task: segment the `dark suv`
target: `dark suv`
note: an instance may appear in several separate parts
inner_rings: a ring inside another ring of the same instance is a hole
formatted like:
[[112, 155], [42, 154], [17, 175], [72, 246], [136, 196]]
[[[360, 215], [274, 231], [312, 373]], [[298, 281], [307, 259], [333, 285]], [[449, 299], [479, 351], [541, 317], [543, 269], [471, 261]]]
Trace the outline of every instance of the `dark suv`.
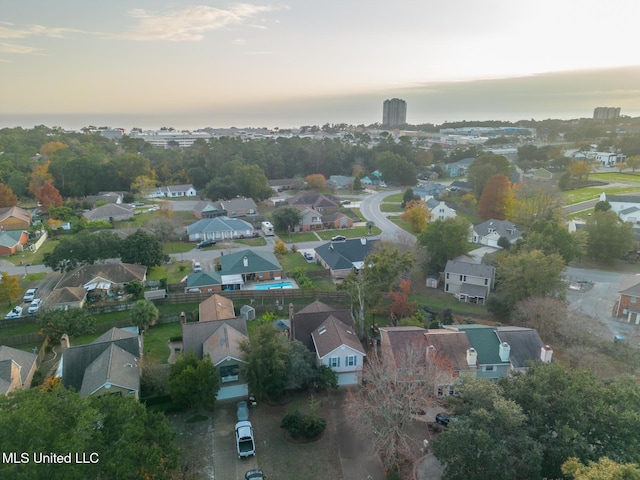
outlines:
[[435, 415], [435, 422], [445, 427], [449, 425], [450, 421], [454, 421], [455, 417], [445, 413], [439, 413]]
[[202, 240], [197, 244], [197, 248], [199, 248], [199, 249], [207, 247], [216, 245], [216, 241], [214, 240]]

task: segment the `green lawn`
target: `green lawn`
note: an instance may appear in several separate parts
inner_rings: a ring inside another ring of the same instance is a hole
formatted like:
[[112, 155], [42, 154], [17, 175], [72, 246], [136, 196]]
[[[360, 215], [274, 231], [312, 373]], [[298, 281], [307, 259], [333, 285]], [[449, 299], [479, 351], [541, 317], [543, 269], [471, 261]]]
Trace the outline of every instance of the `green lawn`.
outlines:
[[[316, 232], [322, 240], [329, 240], [333, 237], [337, 235], [342, 235], [348, 238], [360, 238], [369, 236], [368, 229], [366, 226], [359, 226], [347, 229], [325, 230]], [[382, 232], [380, 228], [373, 226], [371, 235], [377, 235]]]
[[381, 203], [380, 206], [380, 210], [381, 212], [392, 213], [404, 212], [404, 208], [402, 207], [400, 203]]
[[388, 219], [401, 228], [409, 233], [413, 234], [411, 235], [416, 235], [416, 233], [412, 231], [412, 227], [410, 222], [403, 220], [401, 220], [399, 216], [397, 217], [387, 217]]
[[607, 173], [593, 173], [589, 175], [589, 178], [594, 179], [606, 181], [612, 181], [629, 182], [640, 183], [640, 173], [617, 173], [609, 172]]
[[235, 240], [235, 244], [236, 243], [247, 246], [254, 247], [262, 246], [267, 245], [267, 240], [263, 237], [253, 237], [255, 238], [241, 239]]
[[8, 257], [4, 257], [4, 259], [9, 261], [18, 266], [22, 263], [30, 265], [42, 264], [44, 255], [53, 251], [55, 247], [59, 242], [58, 240], [47, 239], [37, 252], [24, 251], [24, 252], [17, 253]]
[[314, 262], [309, 262], [303, 257], [301, 253], [297, 252], [296, 253], [288, 252], [288, 253], [278, 258], [282, 266], [284, 271], [288, 272], [292, 272], [295, 268], [302, 267], [309, 271], [320, 270], [324, 269], [319, 265]]
[[302, 232], [298, 233], [282, 233], [278, 234], [279, 239], [286, 243], [298, 243], [314, 241], [318, 240], [317, 236], [312, 232]]
[[565, 199], [565, 204], [569, 205], [595, 199], [603, 192], [614, 195], [625, 194], [640, 193], [640, 185], [633, 187], [609, 187], [605, 186], [593, 187], [588, 187], [562, 192]]
[[150, 268], [147, 273], [147, 280], [159, 280], [166, 278], [169, 283], [178, 283], [181, 279], [192, 271], [192, 261], [175, 261], [172, 263], [167, 265], [163, 265]]
[[393, 202], [400, 203], [403, 201], [404, 193], [397, 193], [399, 194], [390, 195], [384, 198], [382, 202]]
[[185, 253], [192, 250], [196, 248], [194, 244], [186, 242], [164, 242], [162, 243], [164, 253], [168, 254], [179, 253]]
[[151, 360], [161, 364], [167, 364], [170, 351], [168, 347], [168, 340], [173, 337], [178, 337], [182, 335], [180, 322], [173, 322], [154, 326], [147, 331], [144, 336], [144, 354]]

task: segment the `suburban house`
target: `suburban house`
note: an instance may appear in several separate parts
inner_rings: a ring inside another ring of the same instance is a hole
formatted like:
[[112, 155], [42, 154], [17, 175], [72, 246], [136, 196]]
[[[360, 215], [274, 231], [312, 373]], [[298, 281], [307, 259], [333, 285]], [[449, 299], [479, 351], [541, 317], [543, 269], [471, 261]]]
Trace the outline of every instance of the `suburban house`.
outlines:
[[327, 186], [337, 189], [352, 189], [355, 178], [354, 176], [331, 175], [327, 181]]
[[355, 332], [350, 310], [346, 309], [337, 310], [319, 301], [315, 301], [295, 313], [293, 304], [289, 304], [290, 339], [301, 341], [315, 356], [317, 365], [328, 365], [337, 373], [339, 385], [349, 385], [359, 383], [360, 379], [359, 371], [362, 369], [365, 353]]
[[198, 218], [212, 218], [226, 216], [230, 218], [257, 215], [257, 206], [254, 200], [250, 198], [235, 198], [228, 200], [219, 200], [214, 202], [208, 201], [199, 202], [194, 208], [193, 213]]
[[82, 397], [117, 394], [139, 398], [140, 384], [140, 370], [139, 361], [143, 351], [142, 342], [142, 337], [132, 330], [138, 331], [136, 326], [131, 329], [112, 328], [89, 344], [74, 346], [67, 346], [68, 337], [63, 337], [63, 351], [56, 375], [61, 378], [62, 384], [67, 388], [72, 388], [79, 392]]
[[621, 153], [608, 152], [586, 151], [576, 151], [573, 155], [573, 159], [580, 160], [587, 159], [594, 160], [604, 167], [611, 167], [616, 165], [616, 163], [624, 162], [626, 159], [625, 155]]
[[350, 228], [354, 225], [353, 219], [344, 214], [340, 212], [333, 212], [322, 215], [322, 221], [324, 228], [329, 229], [333, 229]]
[[269, 186], [277, 193], [285, 190], [294, 189], [303, 189], [306, 183], [303, 178], [299, 177], [300, 178], [278, 179], [268, 180]]
[[189, 241], [212, 240], [221, 241], [239, 238], [246, 238], [254, 236], [254, 230], [251, 224], [243, 220], [236, 218], [232, 218], [225, 216], [211, 218], [203, 218], [188, 226], [187, 233]]
[[495, 281], [495, 267], [486, 265], [448, 260], [444, 271], [445, 283], [444, 291], [453, 294], [461, 301], [467, 303], [471, 303], [484, 304], [485, 303], [491, 289], [493, 289]]
[[93, 205], [99, 202], [115, 204], [122, 204], [124, 197], [124, 192], [99, 192], [98, 195], [89, 195], [84, 198]]
[[189, 274], [186, 278], [186, 282], [185, 293], [210, 293], [217, 292], [222, 290], [222, 280], [220, 275], [218, 272], [210, 271], [203, 271]]
[[[445, 329], [466, 333], [471, 347], [469, 354], [469, 364], [475, 363], [477, 367], [476, 374], [476, 378], [483, 378], [496, 379], [508, 376], [510, 369], [510, 346], [505, 342], [501, 342], [497, 335], [494, 327], [477, 324], [466, 325], [444, 326]], [[476, 362], [472, 362], [475, 358]]]
[[515, 243], [522, 236], [521, 233], [512, 222], [504, 220], [489, 219], [484, 222], [473, 226], [472, 229], [469, 241], [473, 243], [476, 243], [493, 247], [498, 247], [498, 240], [502, 237], [506, 238], [509, 242], [511, 244]]
[[240, 373], [240, 365], [246, 363], [242, 358], [240, 344], [248, 340], [247, 325], [244, 317], [235, 317], [232, 301], [218, 295], [214, 295], [200, 304], [200, 318], [198, 322], [182, 322], [183, 353], [188, 354], [192, 352], [197, 359], [202, 359], [208, 356], [215, 367], [221, 379], [221, 387], [216, 398], [222, 400], [237, 398], [245, 398], [249, 395], [247, 383]]
[[547, 166], [538, 168], [532, 170], [532, 175], [534, 179], [541, 180], [554, 180], [559, 179], [562, 175], [566, 173], [566, 167], [554, 166]]
[[455, 218], [457, 214], [455, 210], [447, 205], [444, 201], [437, 200], [432, 196], [426, 197], [426, 204], [432, 216], [432, 220], [445, 220], [449, 218]]
[[451, 191], [459, 191], [457, 190], [466, 191], [471, 191], [474, 189], [473, 188], [469, 182], [458, 180], [451, 182], [450, 187], [449, 187]]
[[27, 230], [30, 228], [32, 220], [32, 216], [30, 212], [22, 208], [15, 206], [11, 207], [6, 207], [0, 208], [0, 230], [8, 231], [9, 230]]
[[553, 353], [553, 349], [542, 341], [538, 333], [535, 329], [511, 326], [497, 326], [496, 333], [503, 349], [509, 346], [509, 354], [510, 370], [523, 372], [529, 369], [533, 362], [541, 361], [547, 363], [552, 361]]
[[640, 273], [633, 275], [626, 275], [622, 277], [618, 291], [618, 298], [615, 310], [615, 317], [624, 319], [629, 323], [640, 325]]
[[340, 208], [340, 199], [332, 195], [325, 195], [314, 192], [306, 192], [291, 197], [287, 199], [287, 204], [293, 206], [298, 206], [307, 207], [322, 213], [326, 213], [336, 211]]
[[444, 192], [446, 187], [440, 183], [432, 182], [423, 182], [412, 188], [414, 195], [420, 196], [420, 199], [425, 200], [429, 197], [440, 196]]
[[48, 310], [68, 310], [74, 308], [81, 308], [85, 305], [87, 291], [84, 287], [80, 286], [78, 287], [67, 287], [55, 288], [47, 298], [45, 305]]
[[0, 395], [5, 395], [17, 389], [29, 389], [35, 372], [37, 368], [37, 355], [33, 353], [28, 352], [3, 345], [0, 345]]
[[14, 254], [19, 251], [23, 251], [24, 247], [28, 242], [29, 238], [28, 231], [13, 230], [11, 231], [0, 231], [0, 256], [6, 256]]
[[196, 190], [192, 184], [187, 184], [183, 185], [173, 185], [158, 187], [150, 193], [144, 196], [150, 198], [167, 198], [190, 197], [194, 197], [198, 194]]
[[114, 203], [108, 203], [89, 211], [83, 212], [83, 217], [88, 221], [105, 221], [109, 222], [130, 220], [134, 215], [134, 209], [130, 207]]
[[252, 281], [257, 282], [267, 280], [278, 280], [282, 278], [282, 267], [275, 256], [272, 252], [252, 250], [246, 249], [219, 257], [220, 264], [220, 268], [219, 272], [224, 290], [237, 290], [241, 289], [244, 283]]
[[476, 158], [469, 158], [463, 159], [456, 162], [448, 163], [441, 165], [442, 169], [446, 172], [449, 177], [454, 177], [463, 176], [467, 174], [469, 166], [471, 165]]
[[294, 207], [299, 210], [301, 214], [302, 218], [300, 225], [296, 227], [296, 231], [308, 231], [319, 230], [323, 229], [323, 220], [322, 214], [312, 208], [301, 205], [298, 205]]
[[622, 221], [629, 222], [634, 224], [640, 221], [640, 195], [607, 195], [603, 192], [598, 199], [601, 201], [607, 201], [611, 206], [611, 210], [615, 212]]
[[365, 237], [358, 239], [347, 239], [343, 241], [333, 242], [328, 242], [315, 248], [315, 257], [322, 266], [330, 271], [331, 275], [334, 279], [344, 278], [354, 269], [358, 270], [363, 266], [365, 258], [372, 253], [377, 243], [377, 240], [369, 240]]

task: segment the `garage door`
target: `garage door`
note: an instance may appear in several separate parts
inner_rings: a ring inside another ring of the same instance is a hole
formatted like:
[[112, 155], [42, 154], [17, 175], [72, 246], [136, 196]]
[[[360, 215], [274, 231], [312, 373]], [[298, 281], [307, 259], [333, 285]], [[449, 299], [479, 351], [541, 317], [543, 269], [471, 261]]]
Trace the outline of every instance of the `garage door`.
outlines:
[[338, 386], [354, 385], [358, 383], [357, 374], [356, 372], [347, 372], [345, 373], [339, 373], [338, 376]]

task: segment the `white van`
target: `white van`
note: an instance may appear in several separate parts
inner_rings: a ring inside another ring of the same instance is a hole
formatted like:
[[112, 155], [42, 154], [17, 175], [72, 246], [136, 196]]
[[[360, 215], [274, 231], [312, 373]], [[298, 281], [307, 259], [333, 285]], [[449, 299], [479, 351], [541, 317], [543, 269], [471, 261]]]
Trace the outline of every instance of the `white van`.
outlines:
[[202, 271], [202, 268], [200, 263], [198, 262], [194, 262], [193, 269], [194, 273], [197, 273]]

